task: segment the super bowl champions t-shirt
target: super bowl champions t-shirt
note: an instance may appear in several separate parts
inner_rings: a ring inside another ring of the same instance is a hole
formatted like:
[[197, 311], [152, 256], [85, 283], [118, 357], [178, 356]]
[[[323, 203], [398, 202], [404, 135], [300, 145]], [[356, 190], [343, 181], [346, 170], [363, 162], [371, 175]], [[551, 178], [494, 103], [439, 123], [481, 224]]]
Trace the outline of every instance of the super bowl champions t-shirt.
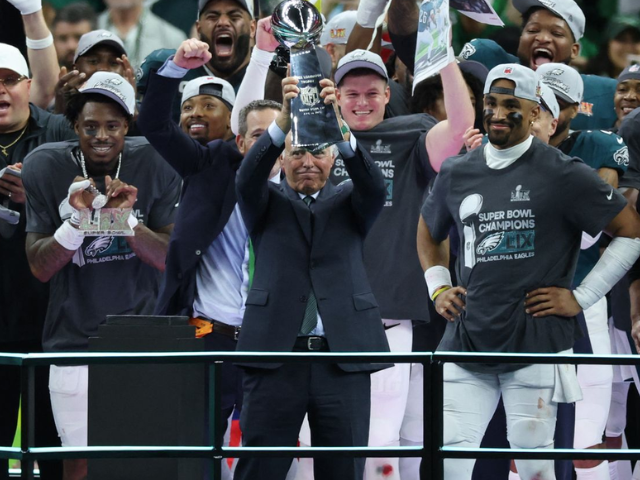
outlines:
[[[139, 315], [152, 314], [159, 287], [160, 272], [137, 257], [124, 237], [104, 236], [94, 237], [88, 236], [68, 264], [52, 277], [49, 302], [43, 336], [43, 347], [46, 352], [87, 350], [88, 338], [97, 334], [98, 326], [106, 320], [106, 315]], [[78, 141], [43, 144], [25, 159], [22, 178], [27, 195], [27, 232], [51, 235], [71, 216], [72, 210], [67, 201], [68, 189], [75, 177], [82, 176], [82, 169], [77, 159]], [[133, 214], [152, 231], [173, 223], [180, 190], [180, 178], [148, 143], [143, 137], [126, 138], [119, 179], [138, 188]], [[104, 178], [94, 178], [99, 191], [105, 192]]]
[[[416, 245], [417, 225], [429, 182], [437, 174], [431, 167], [426, 150], [425, 141], [427, 133], [437, 123], [434, 118], [425, 114], [408, 115], [385, 120], [369, 131], [353, 131], [361, 148], [368, 152], [380, 168], [385, 179], [386, 191], [386, 201], [383, 210], [374, 224], [365, 241], [364, 259], [373, 292], [378, 302], [382, 318], [397, 319], [428, 320], [428, 293], [417, 254]], [[343, 161], [337, 158], [331, 173], [331, 179], [336, 185], [349, 178]]]
[[[602, 168], [609, 168], [617, 171], [619, 176], [623, 176], [629, 164], [629, 158], [628, 149], [621, 137], [609, 131], [582, 131], [573, 132], [558, 146], [559, 150], [567, 155], [581, 159], [589, 166], [595, 170]], [[574, 286], [578, 286], [595, 265], [600, 257], [600, 247], [597, 241], [593, 246], [580, 252], [574, 280]]]
[[[535, 318], [525, 312], [525, 294], [541, 287], [570, 288], [580, 248], [581, 235], [584, 230], [592, 236], [600, 232], [626, 205], [625, 199], [579, 159], [573, 159], [534, 138], [530, 149], [515, 162], [504, 169], [497, 170], [487, 167], [483, 148], [446, 160], [422, 209], [422, 215], [434, 239], [442, 242], [448, 237], [450, 226], [455, 225], [460, 235], [460, 253], [456, 270], [460, 284], [467, 289], [466, 309], [456, 321], [449, 322], [438, 349], [442, 351], [491, 352], [555, 353], [571, 348], [579, 334], [576, 318], [553, 316]], [[463, 368], [483, 372], [499, 373], [518, 369], [523, 365], [463, 364]]]

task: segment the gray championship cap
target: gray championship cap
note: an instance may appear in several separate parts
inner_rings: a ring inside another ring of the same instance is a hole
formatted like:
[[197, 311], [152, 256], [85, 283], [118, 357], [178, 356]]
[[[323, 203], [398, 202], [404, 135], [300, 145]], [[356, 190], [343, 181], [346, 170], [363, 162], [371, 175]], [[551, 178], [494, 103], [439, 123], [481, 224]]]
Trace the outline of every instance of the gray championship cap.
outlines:
[[349, 37], [356, 23], [357, 12], [353, 10], [349, 11], [345, 11], [336, 15], [327, 22], [324, 27], [320, 39], [320, 45], [324, 46], [328, 44], [346, 45]]
[[[249, 13], [250, 17], [252, 18], [254, 17], [253, 10], [253, 0], [233, 0], [238, 4], [245, 10]], [[216, 0], [198, 0], [198, 19], [205, 7], [211, 2]]]
[[135, 110], [135, 92], [131, 84], [121, 76], [112, 72], [95, 72], [79, 90], [82, 93], [95, 93], [104, 95], [110, 98], [122, 106], [128, 114], [133, 115]]
[[113, 47], [121, 55], [127, 53], [122, 40], [115, 34], [106, 30], [94, 30], [83, 35], [80, 39], [74, 57], [74, 63], [76, 63], [77, 59], [99, 44], [104, 44]]
[[540, 103], [542, 107], [546, 110], [550, 112], [555, 119], [559, 119], [560, 108], [554, 93], [552, 89], [547, 85], [541, 82], [540, 87]]
[[[484, 94], [493, 93], [506, 93], [514, 95], [516, 97], [539, 103], [540, 99], [540, 91], [538, 78], [535, 72], [528, 68], [518, 64], [503, 64], [495, 67], [488, 74], [484, 89]], [[512, 81], [515, 85], [513, 91], [496, 91], [492, 89], [492, 85], [496, 80], [504, 79]]]
[[14, 46], [4, 43], [0, 43], [0, 69], [6, 69], [11, 70], [22, 76], [29, 77], [29, 72], [26, 60], [20, 51]]
[[[349, 10], [340, 13], [332, 17], [329, 21], [325, 23], [319, 42], [322, 47], [326, 46], [327, 44], [346, 45], [349, 37], [357, 21], [357, 11], [353, 10]], [[393, 49], [393, 45], [383, 38], [382, 41], [382, 48]]]
[[235, 93], [233, 87], [225, 80], [212, 76], [207, 76], [205, 77], [199, 77], [188, 82], [184, 88], [181, 101], [181, 105], [190, 98], [201, 95], [210, 95], [219, 98], [228, 108], [231, 111], [235, 102]]
[[583, 97], [584, 87], [583, 81], [579, 73], [573, 68], [565, 64], [559, 63], [548, 63], [539, 66], [536, 72], [539, 77], [541, 82], [549, 86], [559, 98], [572, 104], [581, 103]]
[[627, 80], [640, 80], [640, 64], [635, 64], [625, 68], [620, 74], [617, 78], [617, 82], [620, 83]]
[[584, 13], [574, 0], [513, 0], [514, 7], [522, 14], [526, 13], [531, 7], [540, 7], [550, 11], [557, 16], [563, 19], [568, 25], [577, 43], [584, 35], [586, 21]]
[[340, 59], [333, 77], [338, 85], [345, 75], [352, 70], [362, 68], [369, 69], [383, 78], [387, 81], [389, 81], [387, 70], [380, 56], [367, 50], [358, 49], [351, 52]]

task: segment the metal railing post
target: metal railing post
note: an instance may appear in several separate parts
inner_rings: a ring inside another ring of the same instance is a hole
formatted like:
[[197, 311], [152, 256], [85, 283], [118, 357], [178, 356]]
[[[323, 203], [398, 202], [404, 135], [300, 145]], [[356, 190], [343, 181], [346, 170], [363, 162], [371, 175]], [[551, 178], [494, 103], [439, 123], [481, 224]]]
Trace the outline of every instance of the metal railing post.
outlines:
[[431, 466], [434, 460], [433, 452], [437, 445], [433, 443], [432, 432], [433, 419], [434, 415], [433, 410], [432, 383], [433, 358], [428, 362], [422, 362], [423, 370], [423, 450], [420, 468], [420, 477], [424, 480], [432, 480], [431, 473]]
[[431, 368], [431, 387], [432, 416], [431, 419], [432, 451], [431, 476], [432, 480], [444, 480], [444, 458], [442, 454], [443, 440], [443, 373], [444, 363], [432, 357]]
[[221, 373], [222, 361], [215, 361], [209, 364], [209, 416], [210, 445], [214, 447], [212, 460], [211, 464], [213, 480], [222, 480], [222, 472], [221, 472], [223, 457], [221, 453], [224, 432], [220, 432], [225, 421], [221, 418], [222, 400], [222, 395], [221, 390], [222, 378]]
[[23, 456], [20, 461], [21, 469], [21, 474], [20, 478], [24, 480], [34, 480], [34, 459], [29, 454], [25, 459], [24, 454], [28, 454], [30, 450], [34, 445], [34, 437], [35, 427], [34, 423], [35, 409], [34, 401], [35, 399], [35, 367], [31, 366], [22, 366], [20, 371], [21, 381], [21, 449]]

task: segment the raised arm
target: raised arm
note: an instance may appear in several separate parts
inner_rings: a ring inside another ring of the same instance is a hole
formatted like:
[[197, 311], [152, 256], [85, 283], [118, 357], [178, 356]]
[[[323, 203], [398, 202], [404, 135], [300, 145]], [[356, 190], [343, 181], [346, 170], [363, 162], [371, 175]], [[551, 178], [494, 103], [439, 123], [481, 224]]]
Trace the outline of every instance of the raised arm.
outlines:
[[265, 86], [270, 63], [276, 48], [280, 44], [273, 36], [271, 32], [271, 17], [266, 17], [258, 21], [256, 33], [256, 44], [252, 51], [251, 58], [241, 85], [238, 91], [231, 116], [231, 128], [234, 134], [238, 135], [238, 128], [239, 114], [242, 109], [252, 101], [264, 99]]
[[388, 30], [396, 53], [400, 59], [412, 73], [414, 68], [415, 53], [419, 20], [419, 7], [415, 0], [392, 0], [388, 13]]
[[54, 45], [53, 38], [44, 18], [41, 0], [7, 0], [21, 12], [24, 29], [26, 37], [27, 51], [32, 78], [30, 94], [30, 102], [42, 108], [47, 108], [54, 96], [60, 70]]
[[440, 171], [441, 166], [445, 159], [458, 154], [464, 143], [465, 132], [474, 125], [475, 115], [466, 83], [455, 60], [442, 69], [440, 73], [442, 80], [445, 107], [447, 118], [434, 126], [426, 136], [426, 147], [431, 165], [436, 172]]
[[168, 60], [158, 73], [152, 73], [138, 118], [137, 124], [143, 134], [167, 162], [183, 177], [190, 175], [210, 166], [213, 160], [228, 161], [238, 160], [242, 157], [237, 151], [222, 141], [216, 141], [215, 149], [219, 150], [219, 154], [211, 150], [211, 145], [204, 146], [186, 135], [171, 119], [173, 99], [177, 92], [182, 77], [187, 69], [197, 68], [205, 64], [211, 56], [206, 43], [191, 38], [181, 44], [174, 58]]
[[[377, 23], [378, 19], [384, 14], [389, 0], [361, 0], [358, 5], [356, 23], [352, 31], [349, 36], [346, 49], [346, 54], [357, 49], [368, 49], [373, 52], [379, 54], [381, 50], [381, 43], [382, 27], [380, 22]], [[369, 46], [375, 33], [375, 39], [370, 49]]]

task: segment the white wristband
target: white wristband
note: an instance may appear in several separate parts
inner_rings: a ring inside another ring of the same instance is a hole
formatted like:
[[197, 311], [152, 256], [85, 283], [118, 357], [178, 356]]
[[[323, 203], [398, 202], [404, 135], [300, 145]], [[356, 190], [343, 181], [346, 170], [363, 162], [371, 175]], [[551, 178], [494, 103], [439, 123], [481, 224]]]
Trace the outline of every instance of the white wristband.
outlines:
[[437, 290], [444, 286], [452, 287], [451, 273], [446, 267], [442, 266], [435, 266], [425, 270], [424, 277], [428, 287], [429, 293], [429, 297], [433, 299], [433, 296]]
[[51, 32], [47, 37], [38, 40], [34, 40], [27, 37], [26, 40], [26, 45], [29, 49], [36, 50], [41, 50], [53, 45], [54, 41]]
[[385, 7], [389, 0], [361, 0], [358, 6], [356, 20], [359, 25], [366, 28], [376, 28], [376, 23], [380, 16], [385, 12]]
[[585, 310], [594, 304], [610, 291], [613, 286], [618, 282], [633, 265], [640, 255], [640, 238], [633, 239], [622, 237], [617, 237], [613, 239], [589, 274], [573, 292], [575, 299], [582, 309]]
[[128, 219], [128, 224], [131, 229], [134, 230], [134, 229], [139, 223], [138, 219], [132, 214], [134, 213], [130, 213], [130, 215]]
[[66, 249], [72, 251], [76, 251], [82, 244], [85, 236], [77, 229], [73, 227], [69, 221], [65, 221], [56, 231], [54, 234], [54, 239], [62, 246]]

